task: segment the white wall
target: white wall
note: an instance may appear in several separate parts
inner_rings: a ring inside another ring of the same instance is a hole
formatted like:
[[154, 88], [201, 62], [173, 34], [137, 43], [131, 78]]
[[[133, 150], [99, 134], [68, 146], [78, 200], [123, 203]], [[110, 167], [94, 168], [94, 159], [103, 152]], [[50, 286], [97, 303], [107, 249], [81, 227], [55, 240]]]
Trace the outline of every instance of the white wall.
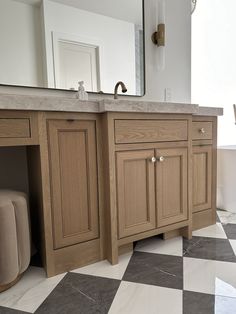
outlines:
[[117, 1], [101, 0], [97, 1], [91, 0], [50, 0], [55, 2], [72, 6], [88, 11], [121, 20], [134, 23], [134, 24], [141, 25], [142, 21], [142, 1], [138, 0], [121, 0]]
[[[191, 17], [190, 13], [191, 5], [191, 1], [187, 0], [166, 0], [166, 24], [167, 32], [166, 55], [166, 68], [162, 71], [157, 71], [157, 47], [151, 42], [151, 36], [156, 27], [156, 13], [155, 11], [157, 0], [145, 0], [145, 30], [146, 52], [146, 95], [142, 98], [138, 98], [139, 100], [146, 99], [144, 100], [160, 101], [164, 101], [164, 91], [165, 87], [170, 87], [172, 91], [172, 102], [190, 102], [191, 98]], [[59, 96], [74, 97], [74, 93], [70, 91], [66, 92], [34, 89], [16, 88], [0, 87], [0, 92], [10, 93], [15, 92], [24, 94], [27, 93], [39, 95], [54, 95]], [[102, 97], [107, 97], [104, 95], [90, 95], [90, 99]], [[137, 100], [137, 97], [129, 97], [129, 99]]]
[[48, 87], [55, 87], [54, 76], [54, 64], [53, 55], [52, 32], [60, 33], [64, 33], [68, 36], [72, 35], [76, 37], [78, 35], [91, 43], [98, 42], [100, 49], [100, 66], [101, 88], [104, 92], [112, 93], [115, 85], [117, 81], [122, 80], [126, 83], [128, 90], [131, 94], [135, 94], [136, 89], [135, 70], [135, 29], [134, 24], [93, 13], [81, 10], [77, 8], [53, 2], [48, 0], [43, 0], [44, 27], [45, 35], [48, 81]]
[[236, 101], [236, 44], [235, 37], [236, 21], [235, 16], [236, 8], [236, 4], [235, 0], [213, 0], [209, 1], [203, 0], [198, 0], [197, 7], [195, 12], [192, 17], [192, 102], [199, 103], [203, 105], [224, 107], [224, 116], [219, 118], [219, 125], [218, 130], [219, 136], [218, 145], [230, 145], [236, 144], [236, 128], [234, 121], [233, 105]]
[[[29, 5], [10, 0], [0, 0], [0, 48], [0, 83], [5, 84], [9, 84], [37, 86], [43, 86], [42, 76], [41, 47], [40, 22], [39, 15], [40, 13], [39, 8]], [[15, 57], [17, 51], [17, 59]]]
[[190, 102], [191, 96], [191, 17], [190, 13], [191, 7], [191, 1], [185, 0], [165, 0], [166, 6], [166, 15], [165, 19], [166, 25], [166, 36], [165, 59], [165, 66], [164, 70], [158, 70], [157, 48], [151, 41], [151, 35], [155, 29], [156, 21], [155, 7], [157, 2], [156, 0], [145, 1], [146, 33], [146, 94], [145, 99], [150, 100], [155, 100], [164, 101], [164, 92], [166, 87], [171, 88], [172, 92], [172, 102]]

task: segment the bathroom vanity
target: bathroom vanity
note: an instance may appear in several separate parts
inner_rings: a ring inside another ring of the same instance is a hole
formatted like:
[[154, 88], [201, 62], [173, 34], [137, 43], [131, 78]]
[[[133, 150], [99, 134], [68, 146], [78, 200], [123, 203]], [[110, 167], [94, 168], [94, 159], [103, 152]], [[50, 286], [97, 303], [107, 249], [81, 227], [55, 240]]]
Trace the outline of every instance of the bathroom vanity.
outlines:
[[115, 101], [109, 100], [81, 102], [75, 99], [67, 99], [50, 97], [0, 95], [0, 146], [27, 146], [27, 154], [33, 241], [40, 244], [38, 248], [42, 254], [47, 275], [51, 276], [107, 258], [113, 264], [118, 263], [118, 255], [133, 249], [134, 241], [161, 234], [165, 239], [179, 235], [190, 238], [193, 230], [216, 223], [216, 164], [217, 116], [223, 113], [222, 108], [209, 108], [188, 104], [174, 104], [119, 100]]

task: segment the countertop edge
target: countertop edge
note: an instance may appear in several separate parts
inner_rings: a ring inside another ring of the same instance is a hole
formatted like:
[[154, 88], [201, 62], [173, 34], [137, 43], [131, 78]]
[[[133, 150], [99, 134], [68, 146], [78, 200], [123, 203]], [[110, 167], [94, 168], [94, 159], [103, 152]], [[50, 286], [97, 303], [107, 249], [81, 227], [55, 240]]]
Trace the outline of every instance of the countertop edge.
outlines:
[[213, 107], [201, 107], [195, 104], [181, 103], [177, 103], [155, 102], [151, 101], [117, 100], [110, 99], [86, 101], [82, 101], [75, 98], [66, 98], [50, 96], [19, 95], [14, 94], [0, 94], [0, 110], [15, 110], [44, 111], [70, 112], [93, 113], [118, 112], [133, 113], [151, 113], [182, 114], [186, 114], [206, 116], [218, 116], [223, 115], [223, 108]]

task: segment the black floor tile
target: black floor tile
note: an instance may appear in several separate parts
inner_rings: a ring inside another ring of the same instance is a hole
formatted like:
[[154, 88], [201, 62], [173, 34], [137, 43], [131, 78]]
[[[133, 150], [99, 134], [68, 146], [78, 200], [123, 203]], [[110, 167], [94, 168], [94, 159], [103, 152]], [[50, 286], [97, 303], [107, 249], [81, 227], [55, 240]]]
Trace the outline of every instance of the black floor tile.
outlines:
[[215, 313], [214, 309], [215, 307], [215, 296], [206, 294], [193, 292], [185, 291], [183, 293], [183, 314], [213, 314]]
[[120, 284], [120, 280], [109, 279], [105, 278], [72, 273], [68, 273], [39, 308], [36, 312], [38, 314], [66, 314], [64, 313], [73, 314], [91, 314], [96, 313], [103, 314], [107, 314]]
[[229, 240], [230, 239], [236, 239], [236, 224], [222, 224], [223, 227], [226, 234]]
[[183, 256], [186, 257], [215, 260], [220, 261], [232, 262], [236, 262], [236, 257], [231, 246], [229, 241], [226, 239], [221, 239], [202, 237], [194, 237], [190, 240], [184, 239], [183, 246]]
[[8, 308], [4, 307], [1, 307], [0, 305], [0, 314], [28, 314], [28, 313], [21, 311]]
[[129, 263], [125, 273], [122, 280], [133, 282], [158, 286], [179, 289], [183, 289], [183, 258], [174, 256], [157, 254], [146, 253], [142, 252], [134, 252], [134, 253]]

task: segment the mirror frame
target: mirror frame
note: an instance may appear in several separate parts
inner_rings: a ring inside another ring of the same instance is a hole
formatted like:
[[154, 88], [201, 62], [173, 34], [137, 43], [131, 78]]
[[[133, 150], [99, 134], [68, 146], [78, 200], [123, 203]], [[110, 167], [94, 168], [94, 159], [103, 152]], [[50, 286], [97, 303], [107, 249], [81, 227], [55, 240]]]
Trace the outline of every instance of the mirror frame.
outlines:
[[[144, 0], [140, 0], [142, 1], [142, 12], [143, 32], [143, 93], [144, 94], [140, 95], [120, 94], [118, 93], [119, 96], [138, 97], [143, 97], [146, 93], [146, 61], [145, 46], [146, 48], [145, 41], [145, 5]], [[3, 84], [0, 83], [0, 87], [27, 88], [31, 89], [46, 90], [59, 91], [66, 92], [70, 92], [74, 93], [78, 91], [74, 90], [76, 91], [72, 91], [68, 89], [62, 89], [45, 87], [27, 86], [23, 85], [19, 85]], [[99, 95], [114, 95], [114, 93], [106, 93], [92, 92], [88, 92], [88, 94]]]

